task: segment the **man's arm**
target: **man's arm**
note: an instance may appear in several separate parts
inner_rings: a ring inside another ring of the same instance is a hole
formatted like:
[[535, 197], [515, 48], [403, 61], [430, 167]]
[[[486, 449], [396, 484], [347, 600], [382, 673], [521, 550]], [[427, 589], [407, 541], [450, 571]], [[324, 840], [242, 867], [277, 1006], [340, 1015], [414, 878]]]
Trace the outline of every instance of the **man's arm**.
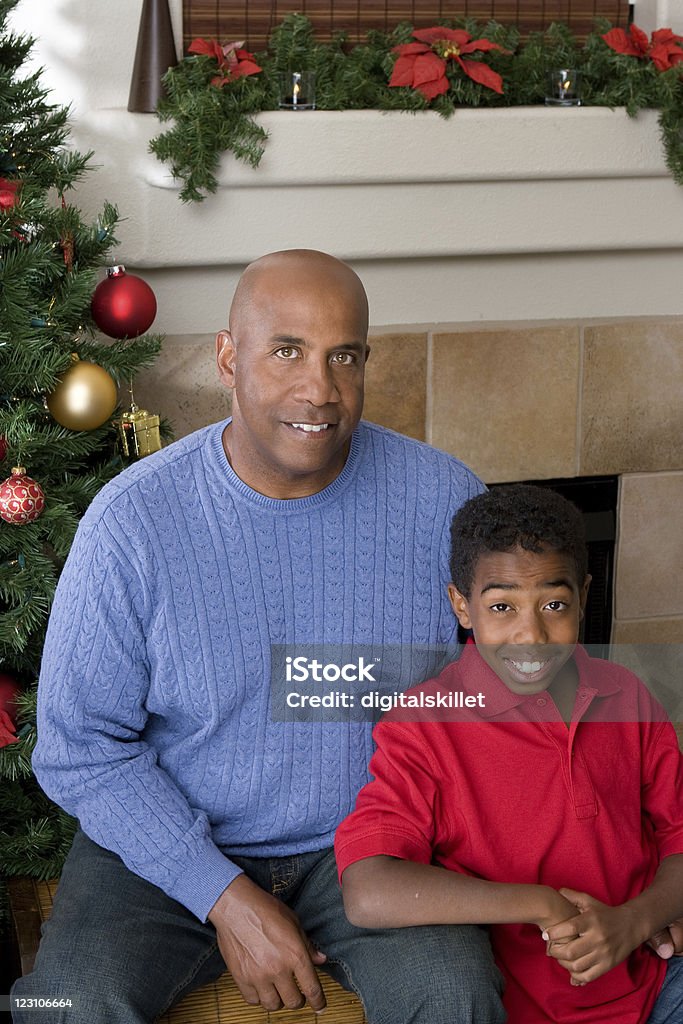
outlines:
[[533, 923], [543, 930], [555, 923], [577, 916], [575, 907], [551, 887], [533, 884], [499, 883], [478, 879], [433, 865], [379, 855], [354, 862], [343, 872], [342, 886], [345, 909], [350, 922], [360, 927], [384, 928], [431, 924], [482, 924]]
[[580, 914], [569, 921], [544, 929], [549, 941], [548, 953], [569, 971], [575, 984], [584, 984], [594, 980], [621, 962], [637, 947], [648, 940], [653, 934], [666, 927], [672, 918], [683, 916], [683, 854], [668, 856], [663, 860], [650, 886], [635, 898], [615, 907], [608, 906], [586, 894], [567, 889], [559, 891], [578, 908]]
[[85, 515], [59, 581], [44, 647], [38, 693], [38, 740], [32, 761], [37, 779], [48, 795], [79, 820], [84, 832], [98, 844], [118, 854], [129, 869], [159, 887], [203, 920], [221, 893], [242, 872], [215, 846], [207, 813], [192, 807], [172, 777], [159, 765], [157, 754], [145, 739], [151, 683], [146, 623], [154, 613], [138, 570], [124, 558], [120, 538], [112, 536], [100, 521], [93, 522]]

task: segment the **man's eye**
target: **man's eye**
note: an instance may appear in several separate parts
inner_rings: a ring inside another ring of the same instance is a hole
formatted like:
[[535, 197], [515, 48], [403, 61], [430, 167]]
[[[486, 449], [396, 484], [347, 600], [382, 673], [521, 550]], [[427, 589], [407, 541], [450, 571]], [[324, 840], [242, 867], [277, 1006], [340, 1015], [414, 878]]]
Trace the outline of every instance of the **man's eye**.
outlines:
[[560, 611], [567, 607], [566, 602], [559, 600], [550, 601], [546, 606], [549, 610], [554, 611]]
[[284, 346], [276, 350], [276, 355], [284, 359], [291, 359], [296, 357], [297, 351], [294, 347], [290, 346]]
[[356, 357], [355, 353], [349, 352], [337, 352], [333, 357], [333, 361], [341, 365], [351, 365], [356, 362]]
[[491, 610], [498, 613], [502, 613], [509, 610], [510, 606], [502, 601], [491, 606]]

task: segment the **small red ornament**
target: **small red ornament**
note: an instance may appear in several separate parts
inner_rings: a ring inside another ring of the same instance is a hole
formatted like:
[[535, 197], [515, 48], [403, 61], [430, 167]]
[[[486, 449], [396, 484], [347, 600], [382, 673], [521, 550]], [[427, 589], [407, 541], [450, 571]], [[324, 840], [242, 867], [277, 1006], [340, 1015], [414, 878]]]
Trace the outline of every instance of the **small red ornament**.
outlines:
[[18, 710], [15, 702], [17, 697], [22, 693], [22, 689], [16, 679], [9, 675], [4, 673], [0, 673], [0, 711], [4, 711], [9, 718], [13, 726], [16, 726]]
[[0, 178], [0, 210], [7, 211], [17, 205], [18, 199], [18, 192], [22, 183], [15, 180], [9, 180], [4, 178]]
[[11, 743], [16, 742], [18, 737], [16, 736], [14, 726], [10, 717], [6, 712], [0, 709], [0, 748], [7, 746]]
[[102, 332], [114, 338], [133, 338], [145, 332], [151, 325], [156, 315], [157, 305], [154, 293], [149, 285], [139, 277], [126, 273], [125, 267], [119, 265], [107, 269], [107, 278], [98, 285], [94, 292], [91, 304], [91, 311], [96, 324]]
[[37, 482], [26, 475], [26, 469], [20, 466], [12, 468], [12, 475], [0, 484], [0, 518], [11, 525], [23, 525], [39, 518], [45, 508], [45, 498], [43, 490]]

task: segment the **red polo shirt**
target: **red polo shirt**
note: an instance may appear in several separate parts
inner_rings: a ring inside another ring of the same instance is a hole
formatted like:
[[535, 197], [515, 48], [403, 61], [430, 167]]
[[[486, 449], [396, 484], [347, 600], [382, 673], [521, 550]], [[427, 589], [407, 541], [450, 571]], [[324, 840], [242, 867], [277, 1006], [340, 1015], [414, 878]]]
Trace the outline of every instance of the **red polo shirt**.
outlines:
[[[548, 692], [528, 697], [512, 694], [480, 657], [474, 646], [468, 646], [459, 661], [411, 693], [484, 693], [484, 708], [442, 712], [396, 709], [376, 726], [374, 736], [378, 747], [369, 767], [375, 779], [360, 792], [355, 811], [338, 827], [335, 844], [339, 873], [356, 860], [379, 854], [425, 863], [436, 862], [450, 869], [491, 881], [565, 886], [588, 893], [610, 905], [620, 904], [642, 892], [651, 882], [662, 857], [683, 853], [683, 764], [674, 730], [661, 707], [637, 678], [621, 666], [589, 657], [580, 647], [574, 652], [580, 680], [570, 727], [565, 724]], [[536, 925], [493, 925], [492, 940], [496, 959], [506, 979], [505, 1003], [511, 1024], [639, 1024], [647, 1020], [664, 979], [666, 963], [644, 946], [634, 951], [627, 960], [585, 987], [571, 987], [568, 972], [545, 953], [545, 944]]]

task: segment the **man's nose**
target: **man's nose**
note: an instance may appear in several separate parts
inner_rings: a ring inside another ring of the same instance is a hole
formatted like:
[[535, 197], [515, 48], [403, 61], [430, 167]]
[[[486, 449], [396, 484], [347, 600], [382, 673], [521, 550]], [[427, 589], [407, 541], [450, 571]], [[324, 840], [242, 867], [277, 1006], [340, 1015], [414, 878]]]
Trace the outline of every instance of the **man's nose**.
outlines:
[[340, 394], [336, 382], [333, 368], [328, 361], [309, 359], [302, 364], [301, 371], [297, 384], [296, 392], [297, 398], [304, 400], [315, 406], [323, 406], [330, 403], [337, 403], [340, 399]]

